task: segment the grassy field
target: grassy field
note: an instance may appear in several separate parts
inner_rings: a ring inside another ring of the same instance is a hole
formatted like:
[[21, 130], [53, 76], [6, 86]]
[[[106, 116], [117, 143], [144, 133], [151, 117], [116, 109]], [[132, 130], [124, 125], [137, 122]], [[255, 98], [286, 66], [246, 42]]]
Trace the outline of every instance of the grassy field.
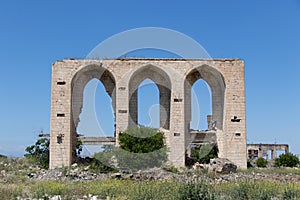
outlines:
[[178, 182], [173, 180], [167, 181], [143, 181], [121, 180], [111, 179], [113, 180], [99, 181], [88, 181], [82, 182], [66, 181], [62, 182], [58, 181], [27, 181], [16, 183], [0, 183], [0, 193], [1, 199], [16, 199], [17, 197], [30, 198], [37, 198], [46, 199], [51, 196], [60, 195], [64, 199], [84, 199], [84, 197], [89, 195], [98, 196], [99, 199], [185, 199], [267, 199], [271, 199], [275, 197], [279, 199], [300, 199], [300, 185], [292, 183], [286, 184], [275, 182], [267, 181], [227, 183], [215, 184], [210, 185], [203, 182], [201, 180], [187, 183]]
[[[108, 180], [76, 181], [67, 179], [63, 181], [43, 181], [29, 178], [27, 174], [36, 170], [26, 159], [12, 159], [0, 158], [0, 170], [5, 169], [7, 173], [6, 177], [0, 176], [0, 200], [16, 199], [18, 197], [26, 198], [47, 199], [56, 195], [60, 195], [64, 199], [91, 199], [87, 196], [97, 196], [98, 199], [142, 199], [152, 199], [156, 200], [163, 199], [222, 199], [226, 200], [235, 199], [248, 200], [253, 199], [257, 200], [262, 199], [300, 199], [300, 184], [295, 182], [285, 183], [273, 180], [258, 180], [230, 182], [208, 183], [205, 177], [208, 175], [202, 174], [197, 180], [189, 181], [170, 180], [166, 181], [146, 181], [110, 179]], [[287, 174], [300, 174], [299, 169], [282, 169], [259, 169], [239, 170], [239, 173], [275, 173], [284, 175]]]

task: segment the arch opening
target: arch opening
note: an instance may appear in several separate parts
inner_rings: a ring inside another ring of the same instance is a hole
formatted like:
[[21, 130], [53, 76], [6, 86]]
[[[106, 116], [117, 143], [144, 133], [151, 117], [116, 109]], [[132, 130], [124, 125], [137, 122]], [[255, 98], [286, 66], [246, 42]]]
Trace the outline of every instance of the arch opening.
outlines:
[[[185, 106], [185, 111], [186, 127], [189, 131], [190, 127], [192, 118], [192, 89], [195, 85], [197, 88], [198, 81], [202, 82], [207, 84], [207, 87], [210, 94], [206, 99], [210, 99], [210, 102], [206, 108], [211, 109], [211, 115], [205, 116], [205, 113], [209, 114], [209, 110], [203, 112], [199, 111], [198, 117], [202, 118], [204, 122], [206, 117], [206, 123], [201, 124], [207, 124], [207, 129], [215, 128], [223, 130], [224, 110], [225, 88], [225, 82], [223, 77], [221, 73], [214, 68], [207, 65], [202, 66], [198, 67], [191, 70], [186, 77], [185, 82], [185, 97], [186, 101]], [[199, 100], [201, 100], [201, 90], [195, 90], [195, 94], [199, 96]]]
[[[72, 81], [72, 103], [71, 114], [72, 116], [71, 121], [72, 138], [73, 138], [71, 146], [74, 148], [78, 137], [111, 137], [115, 136], [115, 80], [112, 74], [106, 69], [98, 65], [89, 65], [91, 66], [86, 66], [77, 72]], [[101, 150], [101, 145], [97, 144], [94, 145], [93, 142], [85, 142], [83, 148], [82, 156], [90, 156]]]
[[138, 125], [140, 125], [155, 128], [159, 128], [160, 126], [160, 110], [159, 99], [160, 101], [159, 94], [159, 90], [157, 86], [151, 79], [148, 78], [141, 82], [138, 88]]
[[[157, 97], [159, 104], [157, 101], [157, 106], [153, 107], [154, 114], [157, 119], [151, 119], [157, 122], [153, 124], [155, 128], [162, 128], [168, 130], [170, 125], [170, 107], [171, 87], [171, 83], [169, 77], [167, 73], [161, 69], [155, 66], [151, 65], [147, 65], [140, 68], [133, 73], [130, 79], [129, 84], [129, 118], [128, 127], [136, 126], [139, 125], [139, 118], [140, 120], [139, 113], [142, 108], [138, 106], [144, 101], [141, 95], [139, 99], [139, 86], [142, 85], [143, 81], [149, 82], [151, 79], [152, 84], [156, 85]], [[156, 97], [155, 92], [152, 97]], [[148, 94], [153, 95], [153, 93]]]
[[210, 119], [212, 115], [212, 104], [211, 91], [209, 86], [204, 80], [200, 78], [192, 85], [191, 90], [191, 114], [190, 129], [193, 130], [207, 130], [211, 129], [210, 124]]

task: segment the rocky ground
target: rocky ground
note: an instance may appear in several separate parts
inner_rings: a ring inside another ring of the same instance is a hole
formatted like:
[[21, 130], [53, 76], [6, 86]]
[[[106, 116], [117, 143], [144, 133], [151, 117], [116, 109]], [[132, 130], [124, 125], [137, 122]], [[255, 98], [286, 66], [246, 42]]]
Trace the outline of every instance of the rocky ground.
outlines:
[[[221, 183], [249, 182], [254, 181], [273, 181], [281, 183], [291, 183], [300, 184], [300, 168], [255, 168], [244, 170], [237, 170], [235, 165], [226, 159], [221, 159], [211, 160], [211, 163], [205, 165], [197, 163], [193, 167], [189, 168], [176, 169], [172, 167], [157, 168], [135, 171], [125, 171], [106, 173], [98, 173], [94, 170], [90, 168], [90, 165], [74, 163], [71, 167], [50, 170], [42, 169], [35, 165], [29, 163], [23, 159], [0, 159], [0, 168], [1, 172], [0, 177], [0, 183], [13, 185], [20, 181], [27, 183], [43, 181], [56, 181], [68, 183], [71, 181], [90, 182], [88, 181], [113, 179], [128, 180], [176, 180], [185, 182], [192, 179], [201, 179], [208, 183], [216, 184]], [[61, 199], [61, 195], [48, 197], [48, 199], [55, 200]], [[97, 196], [91, 196], [82, 197], [82, 199], [98, 199]]]
[[236, 166], [231, 163], [230, 161], [222, 159], [212, 160], [210, 164], [205, 165], [197, 164], [190, 169], [186, 168], [175, 170], [167, 167], [163, 168], [156, 168], [132, 172], [128, 171], [122, 171], [115, 173], [97, 173], [87, 165], [79, 165], [76, 163], [70, 167], [50, 170], [42, 169], [37, 166], [28, 164], [29, 163], [24, 164], [22, 160], [18, 159], [8, 159], [0, 162], [1, 172], [0, 177], [0, 181], [3, 182], [13, 176], [22, 176], [30, 179], [43, 180], [70, 180], [79, 181], [100, 180], [115, 179], [150, 180], [162, 180], [175, 179], [182, 180], [193, 177], [199, 177], [207, 179], [207, 181], [214, 183], [225, 182], [233, 182], [249, 180], [271, 180], [283, 182], [295, 182], [300, 184], [300, 168], [262, 168], [260, 169], [256, 168], [245, 170], [240, 170], [236, 171]]
[[63, 180], [70, 179], [76, 181], [101, 180], [105, 180], [113, 178], [121, 179], [144, 180], [152, 180], [185, 179], [188, 177], [192, 177], [196, 178], [198, 177], [207, 179], [207, 181], [215, 183], [224, 182], [235, 182], [249, 180], [272, 180], [282, 182], [295, 182], [300, 184], [300, 174], [289, 173], [289, 174], [272, 173], [256, 172], [241, 172], [225, 174], [215, 173], [208, 173], [200, 171], [188, 170], [177, 173], [170, 172], [165, 170], [166, 169], [157, 168], [130, 173], [120, 172], [116, 173], [98, 174], [94, 173], [87, 170], [83, 170], [75, 167], [67, 171], [63, 169], [45, 170], [41, 170], [35, 173], [29, 173], [28, 176], [33, 179], [44, 180]]
[[193, 178], [203, 178], [208, 182], [214, 183], [247, 181], [254, 180], [269, 180], [289, 183], [290, 182], [300, 183], [300, 168], [271, 168], [252, 170], [236, 171], [236, 167], [227, 164], [223, 162], [213, 165], [212, 163], [206, 165], [198, 166], [188, 169], [180, 169], [176, 172], [171, 172], [171, 170], [167, 168], [155, 168], [133, 172], [123, 171], [115, 173], [96, 173], [87, 166], [79, 166], [75, 163], [69, 168], [65, 168], [49, 170], [41, 169], [37, 167], [31, 167], [23, 172], [27, 172], [27, 176], [32, 179], [43, 180], [68, 180], [66, 179], [77, 181], [99, 180], [116, 179], [148, 180], [165, 180], [174, 179], [183, 180]]

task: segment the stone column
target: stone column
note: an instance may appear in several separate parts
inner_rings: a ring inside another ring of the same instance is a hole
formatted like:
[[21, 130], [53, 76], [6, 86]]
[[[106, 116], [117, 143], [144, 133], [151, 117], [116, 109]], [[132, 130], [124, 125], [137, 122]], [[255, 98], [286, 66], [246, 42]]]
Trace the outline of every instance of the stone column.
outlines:
[[185, 153], [186, 149], [185, 142], [185, 134], [184, 107], [184, 103], [185, 103], [183, 98], [184, 94], [184, 85], [181, 77], [171, 77], [176, 79], [172, 81], [172, 85], [171, 106], [171, 114], [170, 135], [170, 144], [171, 142], [170, 151], [170, 160], [174, 166], [179, 167], [180, 167], [184, 166], [185, 162]]
[[277, 147], [274, 147], [271, 152], [272, 161], [273, 160], [275, 160], [277, 155], [276, 148]]
[[164, 128], [165, 129], [169, 130], [170, 126], [169, 121], [170, 123], [170, 96], [171, 94], [170, 89], [165, 87], [166, 86], [158, 85], [160, 98], [160, 127]]
[[69, 166], [72, 162], [73, 158], [73, 142], [74, 138], [72, 135], [72, 128], [71, 123], [73, 122], [72, 118], [71, 107], [71, 80], [68, 79], [68, 68], [64, 66], [62, 62], [57, 62], [53, 64], [52, 73], [52, 94], [51, 98], [50, 137], [50, 169], [53, 169], [57, 167]]
[[[128, 94], [128, 90], [129, 88], [127, 87], [128, 83], [126, 82], [120, 82], [122, 83], [117, 83], [116, 86], [115, 90], [116, 96], [115, 100], [116, 102], [116, 144], [118, 147], [118, 141], [119, 133], [127, 130], [128, 126], [135, 124], [136, 124], [137, 121], [132, 121], [132, 117], [131, 119], [130, 114], [129, 106], [133, 106], [133, 109], [137, 109], [137, 96], [133, 96], [135, 97], [134, 101], [134, 105], [129, 103]], [[134, 120], [138, 119], [134, 117]], [[134, 111], [137, 112], [137, 110]]]

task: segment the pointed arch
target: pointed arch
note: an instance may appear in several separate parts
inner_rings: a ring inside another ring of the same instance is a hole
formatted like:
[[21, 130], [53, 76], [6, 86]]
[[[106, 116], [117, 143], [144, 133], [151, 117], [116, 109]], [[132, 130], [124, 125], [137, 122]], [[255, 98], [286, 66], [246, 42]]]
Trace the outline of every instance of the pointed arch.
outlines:
[[140, 84], [138, 88], [138, 123], [139, 125], [148, 126], [154, 128], [159, 128], [160, 126], [160, 115], [159, 90], [157, 86], [151, 79], [148, 78], [143, 81]]
[[212, 121], [216, 122], [216, 127], [221, 130], [223, 130], [224, 111], [225, 97], [225, 91], [226, 87], [223, 75], [216, 69], [208, 65], [204, 65], [197, 67], [190, 70], [185, 78], [185, 94], [187, 103], [186, 104], [186, 124], [189, 124], [191, 119], [191, 103], [190, 105], [191, 99], [190, 100], [191, 93], [191, 89], [193, 85], [197, 80], [202, 79], [208, 84], [211, 90], [212, 106]]
[[193, 130], [208, 130], [210, 129], [209, 125], [209, 121], [212, 114], [212, 98], [210, 86], [207, 84], [208, 83], [201, 78], [194, 82], [194, 83], [191, 88], [191, 117], [190, 128]]
[[112, 105], [114, 112], [114, 117], [115, 115], [115, 110], [116, 106], [115, 104], [116, 100], [115, 99], [115, 78], [113, 74], [107, 69], [101, 65], [93, 64], [91, 65], [82, 66], [73, 77], [71, 83], [71, 137], [73, 137], [71, 146], [74, 148], [77, 134], [76, 130], [78, 126], [80, 119], [79, 117], [82, 110], [83, 104], [83, 99], [84, 89], [88, 82], [92, 80], [92, 79], [96, 79], [100, 81], [103, 85], [107, 94], [111, 97], [112, 101]]
[[129, 122], [128, 126], [136, 126], [138, 123], [138, 88], [142, 81], [146, 79], [150, 79], [157, 85], [159, 92], [160, 116], [160, 127], [167, 129], [169, 129], [170, 123], [170, 108], [171, 86], [171, 82], [169, 76], [165, 71], [160, 68], [153, 65], [145, 65], [136, 70], [131, 76], [129, 80]]

